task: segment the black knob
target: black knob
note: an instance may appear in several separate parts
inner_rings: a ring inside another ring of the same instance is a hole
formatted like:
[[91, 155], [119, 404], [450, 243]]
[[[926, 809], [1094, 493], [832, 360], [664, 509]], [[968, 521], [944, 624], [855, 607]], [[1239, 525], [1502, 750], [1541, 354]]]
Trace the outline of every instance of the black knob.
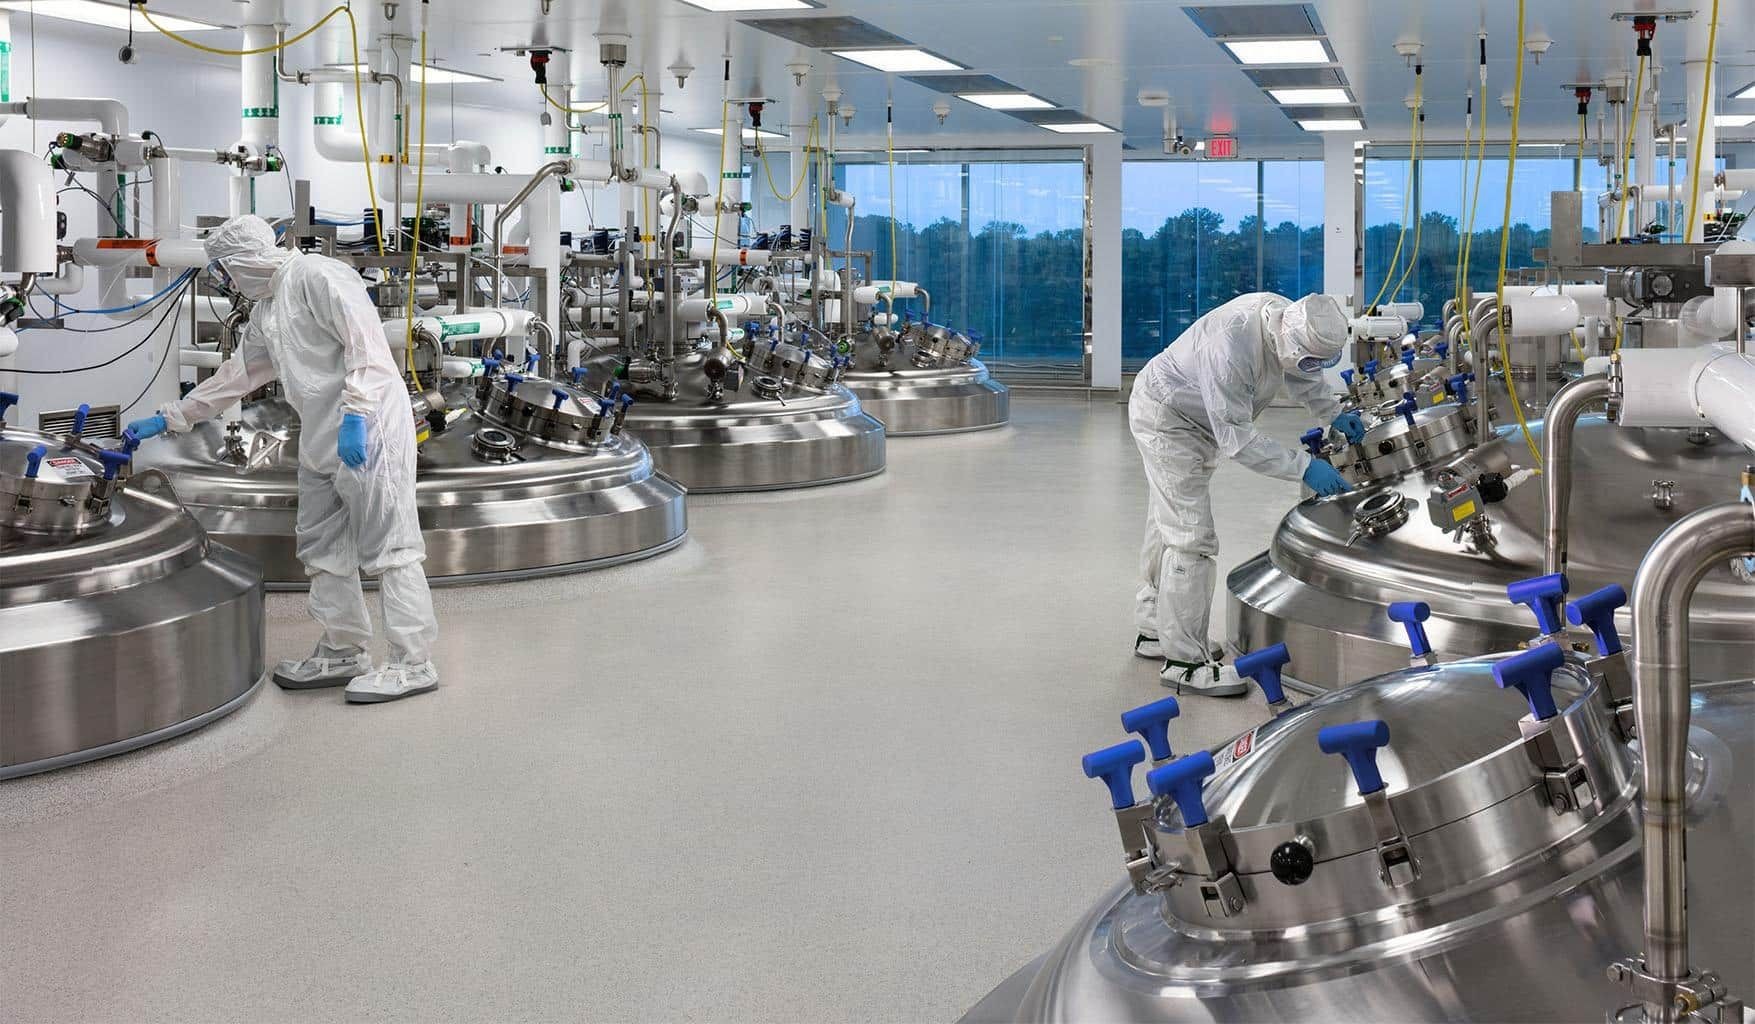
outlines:
[[1509, 490], [1502, 474], [1496, 473], [1485, 473], [1479, 479], [1476, 485], [1484, 501], [1491, 503], [1502, 502], [1508, 495]]
[[1270, 868], [1275, 878], [1285, 885], [1294, 886], [1301, 884], [1309, 879], [1314, 869], [1314, 857], [1310, 849], [1302, 843], [1295, 841], [1287, 841], [1274, 848], [1270, 857]]

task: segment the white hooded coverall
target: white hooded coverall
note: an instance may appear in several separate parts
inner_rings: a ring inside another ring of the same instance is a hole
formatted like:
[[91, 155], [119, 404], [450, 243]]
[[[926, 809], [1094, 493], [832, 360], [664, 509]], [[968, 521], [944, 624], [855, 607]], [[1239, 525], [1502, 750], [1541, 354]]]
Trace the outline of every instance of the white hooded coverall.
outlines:
[[[160, 409], [169, 431], [183, 432], [278, 378], [286, 399], [300, 416], [296, 551], [310, 579], [309, 612], [324, 629], [322, 646], [339, 656], [369, 649], [372, 629], [358, 573], [377, 573], [392, 665], [426, 665], [438, 629], [422, 564], [426, 552], [416, 510], [415, 473], [416, 447], [412, 407], [375, 309], [357, 272], [337, 260], [277, 248], [273, 231], [260, 217], [243, 216], [227, 222], [206, 240], [206, 253], [227, 271], [236, 290], [254, 303], [235, 352], [187, 396]], [[337, 435], [347, 413], [361, 414], [368, 422], [367, 462], [357, 469], [345, 466], [338, 457]]]
[[1326, 426], [1341, 410], [1319, 370], [1307, 373], [1296, 368], [1300, 358], [1327, 358], [1340, 352], [1346, 334], [1345, 316], [1333, 298], [1314, 294], [1296, 303], [1271, 292], [1241, 295], [1201, 317], [1139, 372], [1129, 403], [1129, 425], [1143, 458], [1150, 493], [1136, 604], [1136, 624], [1139, 635], [1158, 638], [1165, 659], [1187, 663], [1211, 662], [1208, 629], [1217, 573], [1218, 542], [1210, 499], [1210, 482], [1219, 457], [1232, 459], [1257, 473], [1283, 480], [1300, 480], [1312, 457], [1255, 431], [1254, 423], [1283, 387]]

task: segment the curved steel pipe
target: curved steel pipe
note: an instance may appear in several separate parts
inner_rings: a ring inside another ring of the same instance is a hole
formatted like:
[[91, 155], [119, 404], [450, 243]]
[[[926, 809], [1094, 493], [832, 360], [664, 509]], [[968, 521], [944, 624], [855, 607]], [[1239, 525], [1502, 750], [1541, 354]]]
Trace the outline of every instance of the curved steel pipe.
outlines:
[[1572, 484], [1571, 466], [1572, 440], [1577, 420], [1588, 408], [1607, 401], [1613, 392], [1607, 375], [1595, 374], [1578, 379], [1560, 390], [1546, 411], [1542, 442], [1542, 454], [1544, 494], [1544, 574], [1564, 572], [1567, 560], [1568, 516]]
[[494, 221], [494, 260], [495, 280], [494, 303], [499, 306], [503, 291], [504, 223], [529, 197], [547, 177], [565, 175], [570, 169], [570, 160], [557, 160], [545, 164], [529, 178], [523, 188], [508, 202], [501, 207]]
[[[1661, 982], [1681, 981], [1688, 976], [1685, 795], [1690, 701], [1689, 607], [1695, 590], [1709, 570], [1755, 551], [1755, 509], [1745, 502], [1709, 506], [1678, 521], [1659, 537], [1640, 564], [1632, 590], [1636, 730], [1642, 745], [1644, 916], [1644, 971]], [[1648, 1021], [1678, 1020], [1676, 1007], [1646, 1002]]]

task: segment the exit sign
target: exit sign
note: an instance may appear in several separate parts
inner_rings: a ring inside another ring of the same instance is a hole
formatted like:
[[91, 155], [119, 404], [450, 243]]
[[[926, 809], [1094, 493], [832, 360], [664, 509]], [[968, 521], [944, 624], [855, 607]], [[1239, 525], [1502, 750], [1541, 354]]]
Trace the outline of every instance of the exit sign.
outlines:
[[1236, 138], [1229, 136], [1213, 136], [1208, 139], [1204, 155], [1209, 159], [1232, 159], [1237, 157], [1237, 147]]

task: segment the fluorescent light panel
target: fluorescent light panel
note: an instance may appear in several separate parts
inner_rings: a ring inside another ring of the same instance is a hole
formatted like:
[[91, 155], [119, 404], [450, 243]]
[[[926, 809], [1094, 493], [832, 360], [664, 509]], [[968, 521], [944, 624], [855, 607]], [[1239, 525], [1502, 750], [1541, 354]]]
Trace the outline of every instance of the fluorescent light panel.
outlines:
[[800, 0], [682, 0], [689, 5], [715, 13], [808, 10], [814, 9], [814, 5]]
[[[48, 17], [76, 21], [102, 27], [125, 29], [129, 27], [129, 11], [125, 5], [101, 3], [96, 0], [35, 0], [34, 9], [36, 14]], [[166, 15], [154, 10], [153, 17], [166, 28], [175, 32], [186, 32], [220, 30], [226, 26]], [[4, 0], [0, 5], [0, 10], [25, 12], [32, 10], [34, 5], [28, 0]], [[133, 21], [135, 32], [156, 34], [157, 30], [142, 17], [135, 17]]]
[[976, 92], [955, 94], [960, 98], [988, 109], [1005, 111], [1055, 109], [1053, 104], [1041, 98], [1025, 92]]
[[[503, 80], [495, 77], [435, 66], [430, 66], [412, 63], [410, 76], [413, 84], [439, 85], [452, 84], [469, 84], [499, 82]], [[367, 65], [357, 65], [358, 70], [362, 73], [370, 72]], [[356, 65], [345, 64], [340, 66], [349, 70], [354, 70]]]
[[1060, 134], [1085, 134], [1114, 133], [1115, 129], [1096, 122], [1077, 122], [1075, 123], [1057, 123], [1041, 124], [1040, 127]]
[[1341, 88], [1277, 88], [1267, 90], [1272, 98], [1281, 105], [1299, 106], [1350, 105], [1353, 101], [1345, 89]]
[[1738, 128], [1745, 127], [1755, 122], [1755, 114], [1719, 114], [1714, 117], [1714, 127], [1725, 128]]
[[1732, 99], [1755, 99], [1755, 84], [1752, 84], [1733, 94]]
[[918, 48], [883, 48], [879, 49], [852, 49], [831, 51], [837, 56], [868, 66], [880, 71], [898, 73], [967, 70], [964, 66], [945, 59]]
[[1320, 39], [1285, 39], [1281, 40], [1227, 40], [1222, 43], [1240, 63], [1247, 65], [1290, 65], [1331, 63], [1330, 55], [1325, 44]]
[[1298, 123], [1303, 130], [1314, 132], [1339, 131], [1354, 131], [1363, 130], [1362, 122], [1356, 119], [1317, 119], [1313, 120], [1300, 120]]
[[[746, 141], [753, 141], [758, 137], [758, 133], [761, 138], [784, 140], [790, 138], [786, 135], [762, 129], [754, 129], [746, 127], [742, 129], [742, 138]], [[718, 137], [722, 136], [724, 131], [719, 127], [695, 128], [698, 132]]]

